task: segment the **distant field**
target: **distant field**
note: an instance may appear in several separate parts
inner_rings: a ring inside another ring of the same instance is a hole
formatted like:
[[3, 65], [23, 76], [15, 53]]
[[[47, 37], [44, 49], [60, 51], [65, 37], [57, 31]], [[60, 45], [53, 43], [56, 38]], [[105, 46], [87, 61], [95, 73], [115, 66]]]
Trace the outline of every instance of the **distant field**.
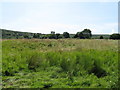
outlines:
[[117, 81], [118, 83], [118, 40], [106, 40], [80, 39], [9, 39], [11, 40], [6, 39], [2, 41], [2, 72], [3, 88], [117, 88], [118, 86]]

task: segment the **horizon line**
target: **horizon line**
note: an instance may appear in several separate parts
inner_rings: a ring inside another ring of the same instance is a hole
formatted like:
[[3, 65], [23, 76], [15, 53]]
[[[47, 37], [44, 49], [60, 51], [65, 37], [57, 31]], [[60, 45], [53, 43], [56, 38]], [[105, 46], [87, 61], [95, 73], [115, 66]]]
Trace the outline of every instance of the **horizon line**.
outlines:
[[[23, 31], [15, 30], [8, 29], [0, 28], [0, 30], [4, 30], [8, 31], [6, 30], [11, 31], [19, 32], [28, 33], [37, 33], [46, 34], [50, 34], [52, 33], [47, 33], [35, 32], [27, 32]], [[120, 34], [119, 32], [117, 33], [91, 33], [94, 35], [109, 35], [116, 34]], [[67, 31], [64, 32], [68, 32], [70, 34], [76, 34], [78, 32], [75, 33], [70, 33]], [[50, 32], [53, 31], [52, 29]], [[59, 33], [61, 34], [62, 34], [64, 33]], [[79, 32], [81, 31], [77, 31]], [[60, 32], [56, 32], [58, 33]], [[55, 31], [54, 30], [54, 32], [55, 32]], [[92, 31], [91, 30], [91, 32], [92, 32]]]

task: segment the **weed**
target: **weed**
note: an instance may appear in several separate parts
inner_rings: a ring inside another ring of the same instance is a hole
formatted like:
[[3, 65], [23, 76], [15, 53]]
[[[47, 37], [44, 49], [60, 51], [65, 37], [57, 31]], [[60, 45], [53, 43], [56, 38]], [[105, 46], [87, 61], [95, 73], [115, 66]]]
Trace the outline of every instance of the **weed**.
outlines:
[[29, 87], [36, 88], [56, 88], [60, 87], [67, 88], [102, 88], [100, 87], [109, 88], [117, 88], [118, 86], [117, 81], [118, 83], [118, 54], [117, 41], [111, 40], [91, 40], [69, 39], [56, 39], [58, 40], [42, 39], [39, 40], [35, 39], [20, 39], [18, 40], [6, 40], [2, 41], [2, 66], [3, 84], [3, 88], [13, 88], [17, 87], [24, 88], [24, 87], [31, 88]]

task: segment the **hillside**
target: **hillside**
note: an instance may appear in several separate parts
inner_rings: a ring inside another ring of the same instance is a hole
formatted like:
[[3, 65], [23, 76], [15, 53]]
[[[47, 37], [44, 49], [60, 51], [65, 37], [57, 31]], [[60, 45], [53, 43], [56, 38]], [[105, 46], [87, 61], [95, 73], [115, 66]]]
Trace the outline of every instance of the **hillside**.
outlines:
[[[43, 39], [44, 38], [48, 38], [46, 37], [50, 35], [48, 34], [35, 33], [27, 32], [14, 31], [12, 30], [0, 29], [2, 32], [2, 39], [16, 39], [29, 38], [27, 39], [36, 38]], [[106, 34], [93, 34], [91, 38], [94, 39], [99, 39], [101, 35], [102, 37], [103, 35], [104, 39], [109, 39], [110, 35]], [[73, 38], [75, 35], [76, 34], [70, 34], [70, 38]], [[61, 38], [63, 38], [63, 36], [61, 33]]]

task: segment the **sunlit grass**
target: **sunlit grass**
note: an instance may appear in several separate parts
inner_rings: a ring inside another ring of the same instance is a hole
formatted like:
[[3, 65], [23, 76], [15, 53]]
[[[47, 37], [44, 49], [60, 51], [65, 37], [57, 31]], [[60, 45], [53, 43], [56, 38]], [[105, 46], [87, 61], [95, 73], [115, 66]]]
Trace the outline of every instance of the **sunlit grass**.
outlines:
[[21, 39], [17, 40], [3, 40], [2, 43], [2, 62], [3, 84], [3, 88], [11, 88], [15, 87], [26, 88], [44, 88], [42, 87], [63, 88], [98, 88], [96, 87], [103, 88], [115, 88], [119, 86], [117, 86], [118, 74], [118, 41], [116, 40], [95, 40], [87, 39], [89, 40], [73, 39], [24, 39]]

